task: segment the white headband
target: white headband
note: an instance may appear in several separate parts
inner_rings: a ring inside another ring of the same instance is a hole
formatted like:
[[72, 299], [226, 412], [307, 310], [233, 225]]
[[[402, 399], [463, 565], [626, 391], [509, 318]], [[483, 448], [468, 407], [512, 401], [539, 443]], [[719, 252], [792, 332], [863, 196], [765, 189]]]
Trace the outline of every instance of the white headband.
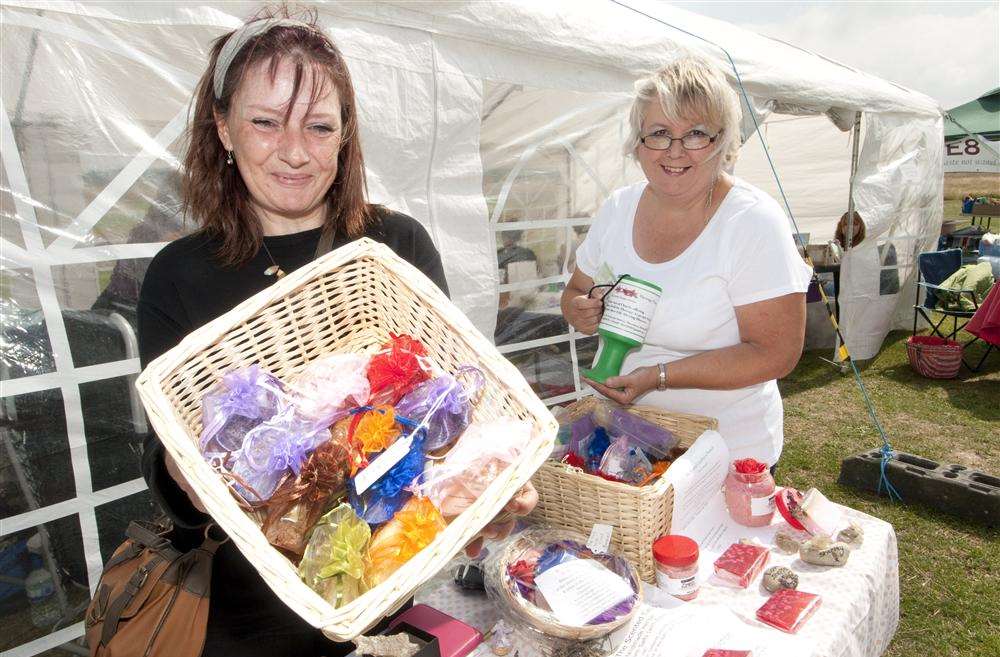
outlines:
[[287, 18], [269, 18], [248, 23], [234, 32], [227, 40], [219, 54], [216, 62], [213, 80], [214, 93], [216, 100], [221, 99], [226, 75], [232, 62], [243, 47], [249, 40], [274, 28], [279, 26], [298, 27], [308, 29], [313, 29], [310, 25], [299, 20]]

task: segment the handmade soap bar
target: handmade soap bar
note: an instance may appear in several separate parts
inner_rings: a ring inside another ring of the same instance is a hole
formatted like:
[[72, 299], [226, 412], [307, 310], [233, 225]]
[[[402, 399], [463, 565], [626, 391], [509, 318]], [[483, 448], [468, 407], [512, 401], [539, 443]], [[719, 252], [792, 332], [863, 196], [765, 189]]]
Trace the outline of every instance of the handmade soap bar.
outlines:
[[821, 602], [821, 597], [815, 594], [789, 589], [782, 589], [777, 592], [757, 610], [756, 615], [758, 619], [767, 624], [789, 633], [796, 633], [805, 622], [818, 608]]
[[746, 588], [761, 572], [768, 562], [769, 552], [766, 547], [745, 543], [734, 543], [714, 562], [715, 573], [720, 579], [735, 586]]

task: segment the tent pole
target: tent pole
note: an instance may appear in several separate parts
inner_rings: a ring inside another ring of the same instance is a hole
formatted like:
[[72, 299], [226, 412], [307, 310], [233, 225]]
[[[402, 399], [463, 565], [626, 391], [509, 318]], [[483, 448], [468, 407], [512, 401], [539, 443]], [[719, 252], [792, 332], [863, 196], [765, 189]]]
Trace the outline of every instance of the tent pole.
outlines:
[[[846, 242], [844, 246], [845, 252], [845, 257], [840, 265], [843, 267], [847, 255], [853, 247], [854, 202], [853, 196], [855, 176], [857, 171], [861, 117], [861, 112], [856, 112], [852, 133], [852, 149], [849, 185], [849, 192], [847, 216], [848, 218], [845, 238]], [[840, 339], [840, 331], [836, 331], [833, 362], [838, 363], [841, 373], [846, 372], [846, 366], [839, 357], [841, 344]], [[837, 319], [839, 325], [841, 301], [838, 294], [836, 301], [836, 309]]]
[[853, 195], [855, 176], [857, 171], [861, 117], [861, 112], [855, 112], [855, 119], [852, 134], [852, 150], [850, 176], [849, 181], [848, 218], [846, 237], [845, 251], [850, 251], [853, 245], [854, 203]]

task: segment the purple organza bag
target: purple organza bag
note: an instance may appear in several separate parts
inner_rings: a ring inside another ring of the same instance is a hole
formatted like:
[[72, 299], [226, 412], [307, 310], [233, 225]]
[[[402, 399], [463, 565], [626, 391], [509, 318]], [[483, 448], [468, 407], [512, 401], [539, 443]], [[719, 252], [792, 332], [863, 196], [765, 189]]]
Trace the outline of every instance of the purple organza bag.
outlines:
[[302, 417], [293, 406], [283, 405], [280, 411], [251, 430], [246, 436], [241, 449], [233, 454], [226, 464], [231, 472], [241, 479], [235, 485], [237, 492], [250, 503], [257, 503], [269, 499], [283, 479], [289, 475], [297, 476], [304, 461], [315, 448], [330, 439], [331, 435], [327, 425]]
[[679, 444], [679, 439], [669, 430], [647, 421], [640, 417], [623, 409], [615, 407], [610, 410], [607, 424], [607, 428], [613, 436], [628, 436], [632, 441], [658, 460], [673, 458], [672, 450]]
[[[403, 397], [394, 409], [396, 413], [416, 421], [428, 431], [424, 446], [425, 451], [433, 452], [449, 444], [458, 438], [468, 425], [472, 414], [473, 400], [485, 383], [485, 377], [479, 369], [472, 366], [461, 366], [454, 377], [446, 374], [421, 383]], [[463, 375], [471, 379], [468, 385], [462, 383], [459, 379]]]
[[202, 420], [203, 428], [200, 440], [201, 451], [207, 457], [221, 456], [240, 449], [248, 432], [275, 414], [283, 391], [281, 381], [255, 364], [228, 373], [202, 398]]

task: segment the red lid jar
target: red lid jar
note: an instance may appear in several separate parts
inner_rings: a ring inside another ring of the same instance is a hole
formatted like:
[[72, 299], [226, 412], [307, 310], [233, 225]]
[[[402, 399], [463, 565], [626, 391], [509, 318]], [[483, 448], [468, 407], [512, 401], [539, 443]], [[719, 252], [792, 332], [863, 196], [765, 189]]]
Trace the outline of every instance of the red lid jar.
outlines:
[[752, 527], [765, 526], [771, 523], [775, 510], [774, 496], [775, 490], [775, 483], [766, 465], [753, 459], [741, 459], [732, 462], [724, 484], [724, 495], [727, 508], [732, 519], [739, 524]]
[[653, 554], [656, 565], [657, 584], [661, 590], [682, 600], [692, 600], [697, 596], [699, 585], [697, 580], [699, 548], [695, 541], [682, 535], [663, 535], [653, 543]]

